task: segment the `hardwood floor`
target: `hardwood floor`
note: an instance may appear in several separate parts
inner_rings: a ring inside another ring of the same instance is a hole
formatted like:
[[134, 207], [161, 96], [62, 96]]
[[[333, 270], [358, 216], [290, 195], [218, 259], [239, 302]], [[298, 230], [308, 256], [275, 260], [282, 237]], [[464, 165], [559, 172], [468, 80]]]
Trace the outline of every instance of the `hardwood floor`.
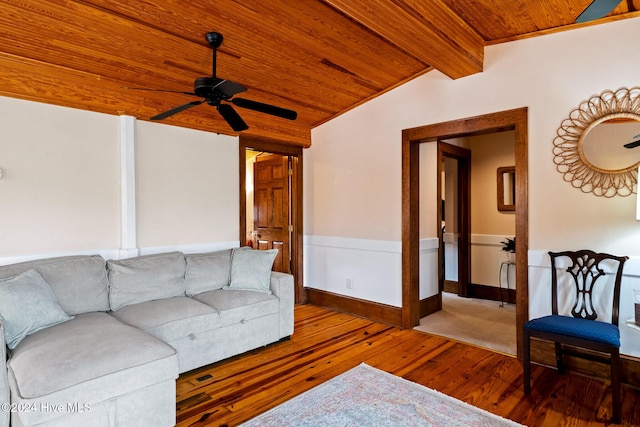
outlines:
[[[607, 383], [572, 374], [558, 375], [555, 370], [532, 365], [532, 395], [523, 396], [522, 365], [516, 358], [412, 330], [405, 330], [312, 305], [300, 305], [295, 308], [295, 332], [289, 341], [284, 341], [183, 374], [177, 381], [177, 426], [237, 425], [363, 362], [372, 366], [440, 391], [478, 407], [529, 426], [602, 426], [610, 416], [611, 396]], [[640, 392], [623, 386], [623, 426], [640, 426]]]

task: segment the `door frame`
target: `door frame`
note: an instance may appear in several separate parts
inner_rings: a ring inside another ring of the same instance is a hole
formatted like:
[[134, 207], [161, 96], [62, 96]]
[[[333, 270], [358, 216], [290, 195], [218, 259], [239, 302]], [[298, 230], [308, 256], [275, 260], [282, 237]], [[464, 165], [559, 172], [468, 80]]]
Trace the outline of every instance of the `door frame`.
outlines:
[[515, 139], [516, 189], [516, 251], [518, 255], [516, 259], [516, 316], [517, 350], [518, 357], [522, 357], [522, 326], [528, 317], [528, 107], [412, 128], [403, 130], [402, 135], [402, 312], [402, 327], [411, 328], [419, 324], [420, 316], [419, 283], [419, 203], [420, 199], [419, 182], [419, 147], [421, 143], [472, 135], [476, 135], [505, 130], [513, 130]]
[[[470, 245], [470, 180], [471, 154], [470, 150], [463, 148], [438, 140], [437, 142], [438, 162], [437, 181], [439, 197], [441, 192], [442, 163], [445, 158], [455, 159], [458, 163], [457, 174], [458, 187], [457, 198], [457, 204], [458, 240], [457, 244], [458, 250], [458, 295], [465, 297], [469, 294], [471, 260]], [[444, 255], [444, 245], [439, 245], [438, 256], [439, 298], [439, 306], [442, 307], [442, 294], [445, 274], [442, 270]], [[437, 209], [437, 225], [442, 224], [442, 209]], [[443, 242], [442, 228], [438, 225], [439, 241]], [[436, 201], [440, 203], [440, 199]]]
[[293, 228], [291, 235], [290, 247], [292, 264], [291, 271], [294, 278], [295, 304], [303, 304], [307, 301], [303, 283], [303, 210], [302, 206], [303, 196], [302, 174], [303, 170], [303, 164], [302, 147], [284, 143], [279, 141], [251, 136], [240, 135], [239, 140], [239, 203], [240, 207], [239, 218], [239, 238], [242, 246], [246, 239], [247, 224], [246, 205], [246, 153], [248, 149], [287, 156], [292, 159], [291, 199], [291, 224]]

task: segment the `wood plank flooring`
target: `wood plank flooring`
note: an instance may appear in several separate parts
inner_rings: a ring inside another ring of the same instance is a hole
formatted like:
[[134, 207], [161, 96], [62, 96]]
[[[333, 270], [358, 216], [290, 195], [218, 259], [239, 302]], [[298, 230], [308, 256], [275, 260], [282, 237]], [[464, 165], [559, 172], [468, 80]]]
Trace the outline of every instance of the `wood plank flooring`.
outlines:
[[[538, 366], [532, 366], [532, 395], [523, 396], [522, 365], [516, 358], [413, 330], [405, 330], [312, 305], [300, 305], [295, 308], [295, 331], [290, 340], [281, 342], [183, 374], [177, 381], [177, 426], [235, 426], [363, 362], [377, 368], [437, 390], [478, 407], [529, 426], [605, 426], [610, 416], [611, 396], [607, 383], [573, 374], [558, 375], [554, 370]], [[623, 386], [623, 426], [640, 426], [640, 392]]]

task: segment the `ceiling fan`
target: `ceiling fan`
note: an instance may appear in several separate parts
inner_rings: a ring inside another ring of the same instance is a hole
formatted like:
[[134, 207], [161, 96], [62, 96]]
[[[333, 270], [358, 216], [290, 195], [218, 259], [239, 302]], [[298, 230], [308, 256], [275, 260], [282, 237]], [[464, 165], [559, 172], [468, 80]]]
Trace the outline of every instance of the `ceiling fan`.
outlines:
[[623, 0], [593, 0], [591, 4], [576, 18], [575, 23], [582, 23], [587, 22], [601, 18], [607, 15], [620, 4]]
[[197, 78], [194, 82], [194, 92], [187, 92], [138, 88], [130, 88], [128, 89], [149, 90], [178, 93], [203, 98], [173, 108], [149, 118], [154, 121], [162, 120], [185, 110], [204, 103], [214, 106], [222, 117], [234, 131], [239, 132], [249, 128], [247, 124], [229, 103], [241, 108], [248, 109], [286, 119], [294, 121], [297, 117], [297, 112], [287, 109], [243, 98], [234, 98], [236, 94], [247, 91], [245, 87], [233, 81], [217, 78], [216, 73], [216, 63], [217, 49], [223, 41], [223, 35], [214, 31], [206, 34], [205, 38], [213, 50], [212, 63], [212, 76]]
[[633, 137], [634, 141], [624, 144], [624, 147], [629, 149], [634, 148], [640, 146], [640, 134], [637, 135]]

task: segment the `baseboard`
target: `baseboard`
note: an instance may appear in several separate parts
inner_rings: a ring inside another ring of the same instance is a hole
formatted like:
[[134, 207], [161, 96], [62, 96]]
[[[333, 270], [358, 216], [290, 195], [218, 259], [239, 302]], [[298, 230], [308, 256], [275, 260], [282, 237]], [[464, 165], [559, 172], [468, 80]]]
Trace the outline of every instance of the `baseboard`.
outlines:
[[371, 301], [359, 299], [312, 288], [305, 288], [306, 294], [306, 302], [312, 304], [329, 308], [339, 311], [344, 312], [399, 327], [402, 327], [402, 313], [401, 308], [387, 305]]
[[[564, 359], [565, 366], [567, 371], [574, 372], [578, 374], [602, 379], [606, 381], [610, 380], [610, 366], [606, 364], [574, 356], [570, 354], [565, 354]], [[531, 360], [536, 363], [556, 369], [555, 355], [555, 350], [552, 342], [531, 338]], [[627, 355], [620, 355], [621, 366], [620, 371], [621, 379], [622, 383], [629, 385], [635, 388], [640, 388], [640, 358]], [[573, 353], [582, 354], [589, 354], [588, 350], [571, 348]], [[535, 388], [535, 383], [532, 383], [532, 387]]]
[[459, 292], [459, 282], [455, 281], [445, 280], [443, 286], [443, 291], [446, 292], [458, 294]]
[[437, 295], [433, 295], [435, 296], [428, 297], [424, 299], [420, 300], [420, 318], [427, 316], [436, 312], [442, 309], [442, 299]]
[[474, 298], [498, 301], [502, 301], [514, 304], [516, 303], [516, 293], [515, 289], [508, 289], [491, 286], [476, 284], [470, 284], [468, 290], [467, 296]]

